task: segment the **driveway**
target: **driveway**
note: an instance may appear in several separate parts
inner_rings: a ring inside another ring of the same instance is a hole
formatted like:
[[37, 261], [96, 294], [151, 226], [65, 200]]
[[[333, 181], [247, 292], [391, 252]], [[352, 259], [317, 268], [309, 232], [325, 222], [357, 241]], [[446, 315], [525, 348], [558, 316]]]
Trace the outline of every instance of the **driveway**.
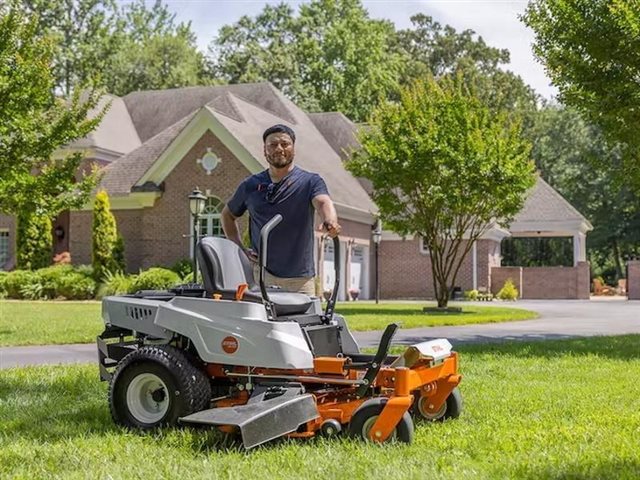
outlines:
[[[434, 327], [399, 330], [394, 339], [394, 344], [413, 344], [433, 338], [446, 337], [454, 344], [516, 340], [531, 340], [558, 339], [584, 336], [640, 334], [640, 301], [628, 301], [618, 298], [599, 298], [591, 300], [560, 300], [518, 301], [514, 306], [535, 311], [541, 315], [539, 319], [523, 321], [451, 327]], [[97, 362], [97, 352], [94, 343], [85, 345], [67, 345], [0, 348], [0, 369], [18, 366], [48, 364]], [[369, 332], [355, 332], [356, 341], [363, 347], [377, 347], [381, 334], [380, 330]]]

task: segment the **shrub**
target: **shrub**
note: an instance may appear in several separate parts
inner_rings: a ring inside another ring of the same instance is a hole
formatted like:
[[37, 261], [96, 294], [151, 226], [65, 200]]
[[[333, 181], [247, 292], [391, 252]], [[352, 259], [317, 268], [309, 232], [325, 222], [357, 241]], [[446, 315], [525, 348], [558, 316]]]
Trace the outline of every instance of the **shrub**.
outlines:
[[25, 287], [28, 292], [31, 285], [37, 284], [41, 283], [40, 277], [37, 272], [28, 270], [15, 270], [6, 274], [3, 284], [8, 298], [20, 299], [24, 298], [22, 291]]
[[474, 289], [470, 290], [468, 290], [464, 292], [464, 298], [465, 300], [474, 301], [478, 300], [479, 296], [479, 294], [478, 290]]
[[146, 271], [142, 271], [137, 277], [133, 283], [132, 290], [130, 291], [135, 292], [141, 290], [161, 290], [169, 288], [179, 284], [181, 280], [177, 273], [171, 270], [162, 268], [152, 268]]
[[65, 278], [74, 272], [72, 265], [56, 265], [37, 270], [39, 277], [39, 282], [42, 292], [42, 296], [38, 298], [54, 298], [61, 296], [58, 291], [60, 286]]
[[5, 298], [7, 295], [5, 284], [6, 277], [8, 274], [8, 272], [0, 270], [0, 299]]
[[507, 300], [514, 301], [519, 297], [519, 293], [512, 280], [513, 279], [507, 279], [504, 285], [498, 293], [497, 297], [502, 300]]
[[17, 219], [18, 224], [17, 231], [17, 263], [19, 269], [33, 270], [45, 267], [51, 264], [53, 239], [52, 234], [52, 223], [49, 217], [36, 213], [29, 212], [20, 214]]
[[187, 258], [183, 258], [175, 263], [171, 268], [171, 270], [178, 274], [181, 279], [186, 279], [193, 271], [193, 261]]
[[78, 265], [74, 267], [74, 270], [78, 273], [88, 277], [94, 277], [94, 273], [93, 268], [91, 265]]
[[125, 250], [124, 241], [123, 237], [118, 233], [114, 247], [112, 252], [115, 265], [116, 271], [122, 272], [126, 272]]
[[62, 277], [56, 288], [56, 296], [61, 296], [69, 300], [84, 300], [93, 298], [96, 290], [96, 284], [95, 280], [80, 273], [73, 271]]
[[99, 281], [103, 279], [107, 271], [114, 272], [118, 270], [118, 266], [114, 258], [114, 251], [117, 240], [117, 232], [115, 219], [110, 209], [110, 204], [108, 195], [105, 191], [101, 191], [96, 194], [93, 212], [92, 245], [92, 262], [95, 279]]
[[98, 293], [98, 297], [101, 298], [105, 296], [126, 294], [134, 291], [133, 286], [137, 278], [135, 275], [127, 275], [121, 272], [112, 273], [108, 272], [105, 277], [104, 282], [100, 287]]

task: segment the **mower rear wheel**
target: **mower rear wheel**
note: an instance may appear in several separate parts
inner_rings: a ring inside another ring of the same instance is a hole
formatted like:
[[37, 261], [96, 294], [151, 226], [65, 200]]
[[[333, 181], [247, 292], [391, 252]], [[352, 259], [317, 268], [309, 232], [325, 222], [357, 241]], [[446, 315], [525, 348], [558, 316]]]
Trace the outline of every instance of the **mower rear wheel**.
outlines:
[[144, 346], [127, 355], [119, 364], [113, 376], [109, 390], [109, 402], [111, 414], [116, 423], [130, 428], [149, 429], [164, 426], [176, 426], [179, 418], [206, 408], [211, 398], [210, 382], [206, 375], [192, 364], [181, 350], [168, 346]]
[[[370, 442], [369, 433], [385, 406], [387, 398], [380, 398], [369, 401], [357, 410], [351, 419], [349, 426], [349, 435], [354, 438], [358, 438]], [[406, 443], [412, 443], [414, 434], [414, 424], [408, 412], [405, 412], [396, 427], [384, 442], [389, 442], [395, 440]]]
[[417, 397], [414, 404], [413, 411], [416, 418], [427, 421], [441, 421], [450, 418], [458, 418], [462, 411], [462, 396], [459, 389], [456, 387], [449, 395], [443, 405], [436, 411], [429, 408], [429, 401], [428, 397]]

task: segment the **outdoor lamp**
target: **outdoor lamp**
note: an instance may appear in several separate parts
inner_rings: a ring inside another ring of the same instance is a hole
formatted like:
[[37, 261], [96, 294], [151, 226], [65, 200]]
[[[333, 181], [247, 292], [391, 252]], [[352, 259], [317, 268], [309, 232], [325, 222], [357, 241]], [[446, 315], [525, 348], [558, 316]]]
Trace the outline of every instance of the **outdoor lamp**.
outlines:
[[375, 283], [374, 287], [375, 303], [378, 304], [379, 302], [379, 290], [380, 292], [379, 283], [379, 245], [381, 240], [382, 234], [381, 222], [380, 219], [377, 219], [372, 232], [372, 239], [374, 243], [375, 249]]
[[189, 205], [190, 211], [193, 217], [193, 256], [192, 260], [193, 264], [193, 283], [197, 284], [197, 262], [196, 251], [199, 234], [198, 221], [198, 217], [204, 210], [207, 197], [203, 195], [201, 191], [196, 187], [189, 196]]
[[207, 198], [207, 197], [203, 195], [201, 191], [196, 187], [193, 191], [189, 196], [189, 205], [192, 216], [199, 216], [203, 212]]
[[377, 221], [375, 227], [375, 228], [372, 233], [372, 238], [374, 243], [377, 245], [379, 244], [381, 240], [382, 234], [380, 223], [381, 222]]

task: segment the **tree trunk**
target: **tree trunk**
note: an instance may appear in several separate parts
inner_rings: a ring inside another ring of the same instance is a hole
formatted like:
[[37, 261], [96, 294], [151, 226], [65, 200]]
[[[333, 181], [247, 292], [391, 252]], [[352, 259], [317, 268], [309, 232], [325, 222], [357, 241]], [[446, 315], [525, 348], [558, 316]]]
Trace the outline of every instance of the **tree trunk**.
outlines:
[[612, 244], [614, 260], [615, 264], [616, 274], [616, 279], [623, 278], [625, 275], [623, 271], [621, 259], [620, 252], [617, 240], [614, 237]]

